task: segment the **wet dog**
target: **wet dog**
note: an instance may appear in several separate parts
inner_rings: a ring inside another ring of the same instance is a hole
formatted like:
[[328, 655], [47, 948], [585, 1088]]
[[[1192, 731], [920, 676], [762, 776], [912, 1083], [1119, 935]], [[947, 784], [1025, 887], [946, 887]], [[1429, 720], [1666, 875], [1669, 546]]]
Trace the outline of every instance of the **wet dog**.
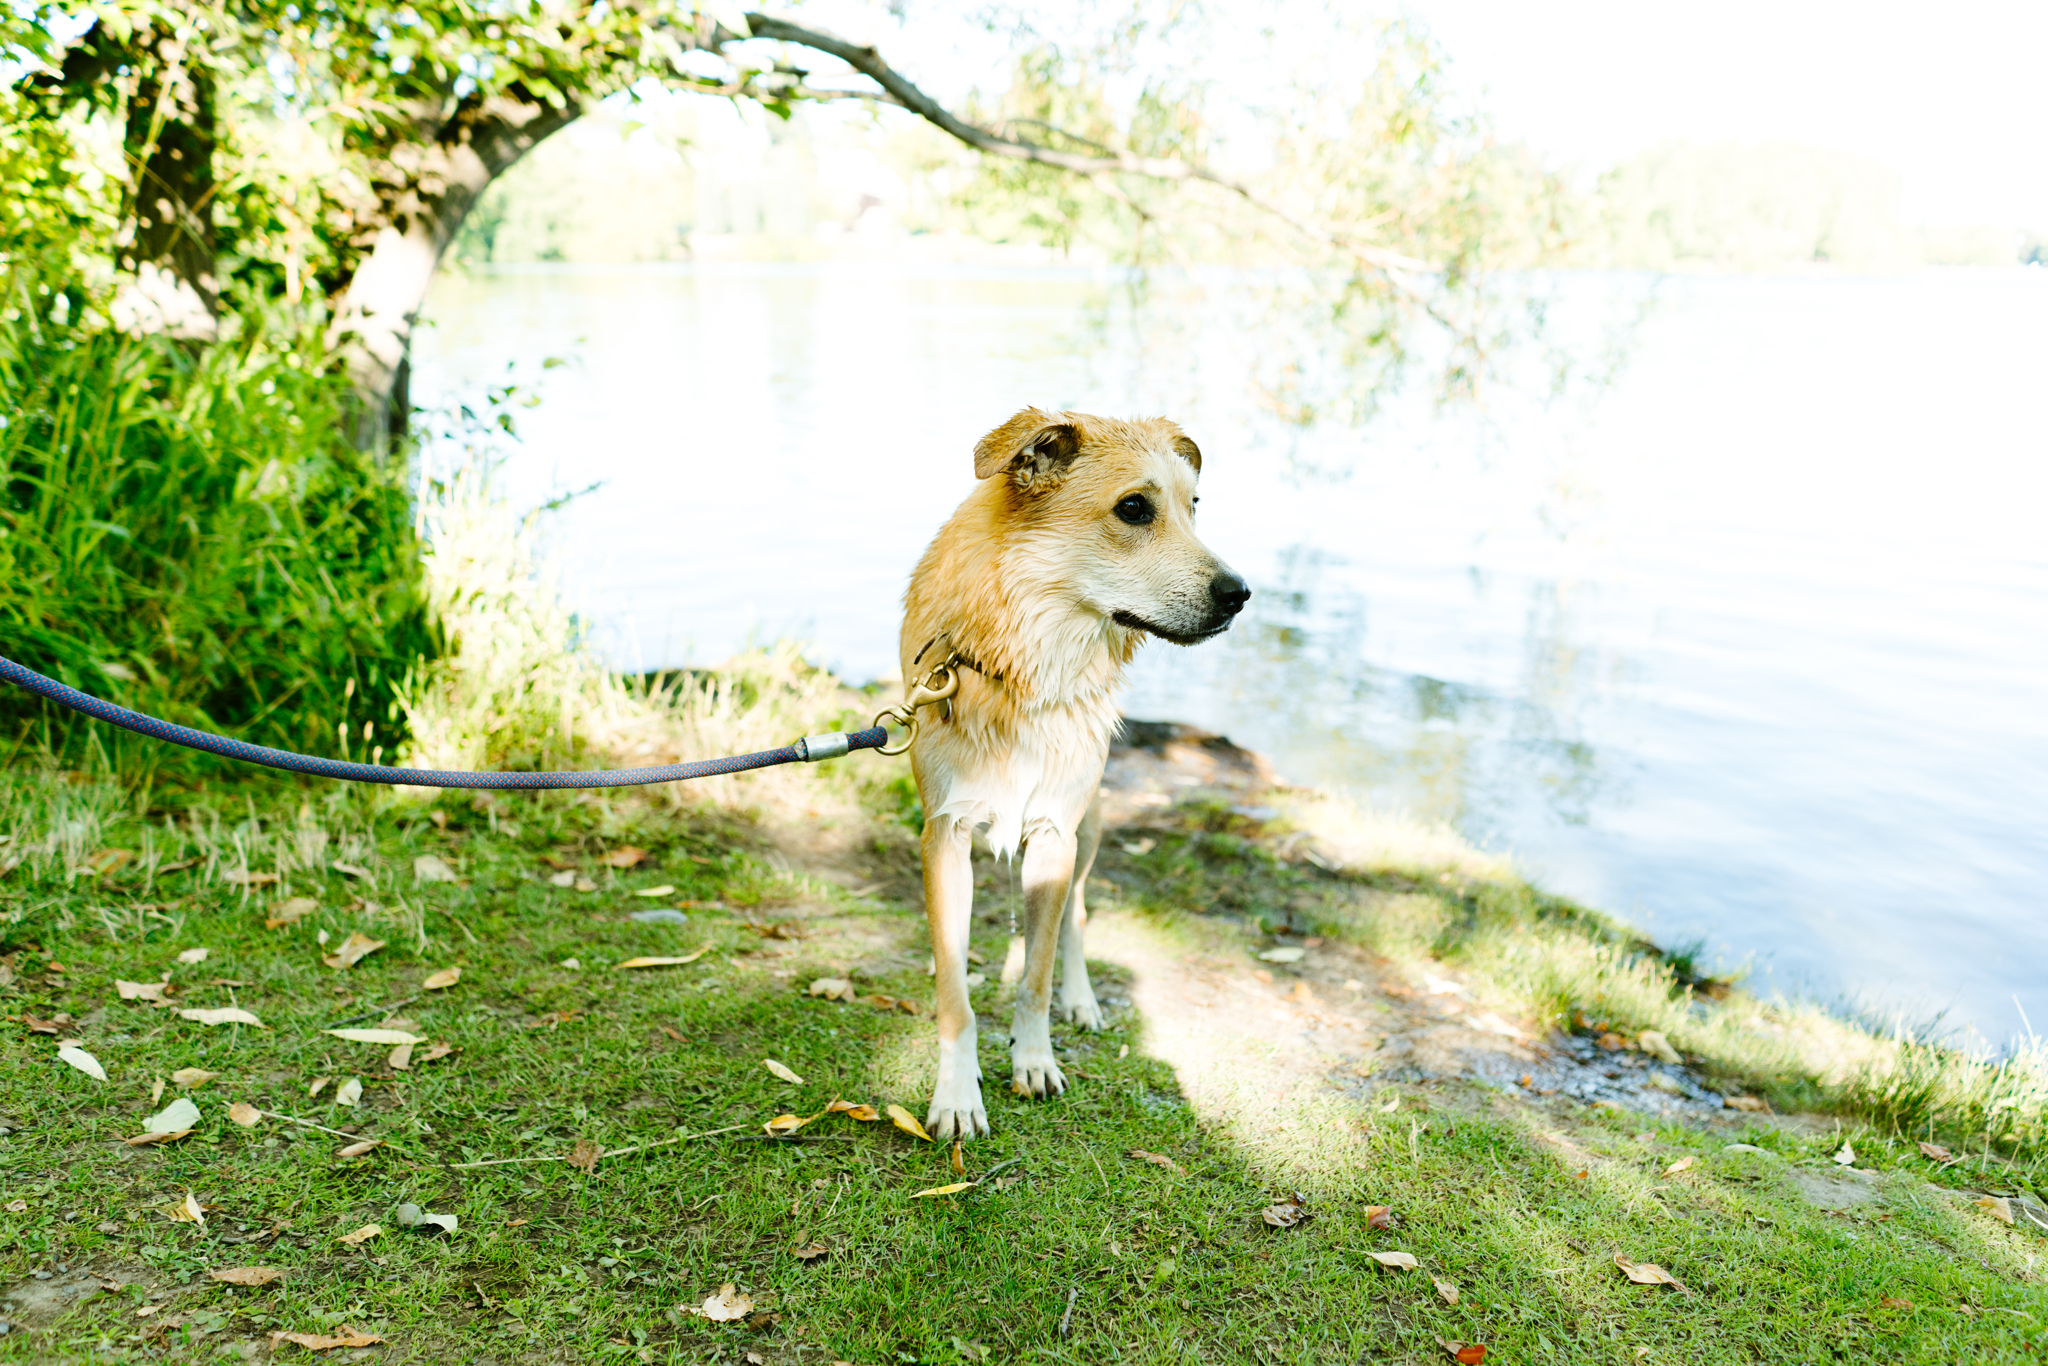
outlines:
[[1251, 596], [1249, 586], [1200, 542], [1193, 527], [1201, 450], [1167, 419], [1120, 420], [1027, 408], [984, 437], [975, 449], [976, 487], [937, 535], [912, 574], [901, 640], [903, 677], [913, 682], [950, 663], [959, 688], [949, 700], [926, 708], [911, 750], [913, 773], [926, 815], [922, 844], [924, 886], [936, 972], [939, 1067], [926, 1126], [938, 1140], [987, 1133], [975, 1020], [965, 979], [972, 904], [971, 837], [980, 828], [998, 856], [1021, 857], [1026, 953], [1009, 1036], [1014, 1086], [1022, 1095], [1057, 1095], [1067, 1084], [1053, 1054], [1050, 1026], [1056, 959], [1062, 1017], [1087, 1029], [1101, 1029], [1104, 1020], [1088, 979], [1082, 940], [1085, 883], [1101, 839], [1098, 791], [1118, 713], [1117, 694], [1123, 670], [1147, 635], [1189, 646], [1222, 633]]

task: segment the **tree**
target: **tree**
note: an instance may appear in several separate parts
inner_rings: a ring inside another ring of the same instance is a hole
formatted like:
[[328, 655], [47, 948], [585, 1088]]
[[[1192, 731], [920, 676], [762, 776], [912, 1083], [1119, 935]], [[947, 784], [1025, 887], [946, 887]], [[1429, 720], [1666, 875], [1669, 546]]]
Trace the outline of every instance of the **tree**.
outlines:
[[[528, 151], [602, 101], [646, 81], [757, 103], [784, 117], [805, 101], [851, 98], [908, 111], [983, 161], [980, 197], [1049, 200], [1064, 231], [1087, 219], [1141, 263], [1260, 260], [1293, 273], [1272, 288], [1275, 304], [1334, 333], [1354, 416], [1408, 354], [1411, 323], [1432, 321], [1450, 341], [1444, 373], [1452, 387], [1471, 383], [1498, 340], [1484, 285], [1492, 267], [1540, 250], [1548, 181], [1519, 174], [1444, 103], [1434, 52], [1406, 29], [1380, 33], [1375, 67], [1303, 96], [1254, 171], [1216, 170], [1201, 90], [1155, 79], [1120, 114], [1105, 94], [1101, 66], [1128, 60], [1135, 20], [1095, 49], [1038, 45], [997, 107], [954, 113], [870, 47], [764, 13], [739, 14], [706, 0], [512, 0], [488, 9], [442, 0], [114, 0], [68, 44], [53, 38], [70, 16], [51, 6], [17, 22], [13, 46], [32, 68], [15, 93], [45, 120], [92, 112], [121, 118], [124, 180], [114, 243], [131, 321], [207, 336], [224, 287], [323, 303], [329, 344], [354, 385], [356, 443], [376, 447], [406, 418], [406, 356], [413, 324], [442, 254], [485, 189]], [[1267, 383], [1306, 419], [1328, 406], [1307, 398], [1309, 369], [1281, 360]], [[307, 131], [287, 165], [273, 131], [283, 123]], [[824, 86], [805, 68], [823, 57], [845, 67]], [[1516, 182], [1516, 195], [1486, 195], [1487, 180]]]

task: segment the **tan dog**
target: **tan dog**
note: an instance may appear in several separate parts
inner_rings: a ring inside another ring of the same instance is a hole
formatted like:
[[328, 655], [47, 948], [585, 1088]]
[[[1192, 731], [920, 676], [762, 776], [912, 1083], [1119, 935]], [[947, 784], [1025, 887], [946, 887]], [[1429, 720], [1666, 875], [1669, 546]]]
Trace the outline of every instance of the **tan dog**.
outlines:
[[924, 884], [936, 970], [940, 1068], [926, 1126], [938, 1140], [987, 1133], [966, 957], [972, 906], [971, 835], [982, 827], [998, 855], [1022, 858], [1027, 962], [1016, 995], [1010, 1043], [1015, 1087], [1024, 1095], [1058, 1094], [1067, 1084], [1053, 1055], [1049, 1020], [1056, 951], [1062, 964], [1059, 1009], [1073, 1023], [1099, 1030], [1103, 1018], [1088, 980], [1082, 941], [1085, 883], [1100, 841], [1098, 790], [1118, 712], [1116, 695], [1123, 671], [1147, 633], [1187, 646], [1223, 632], [1251, 595], [1248, 586], [1201, 543], [1192, 526], [1202, 453], [1174, 423], [1163, 419], [1128, 421], [1027, 408], [981, 440], [975, 451], [977, 486], [938, 534], [912, 574], [901, 641], [903, 677], [915, 681], [951, 659], [960, 682], [956, 696], [926, 709], [910, 754], [926, 817], [922, 841]]

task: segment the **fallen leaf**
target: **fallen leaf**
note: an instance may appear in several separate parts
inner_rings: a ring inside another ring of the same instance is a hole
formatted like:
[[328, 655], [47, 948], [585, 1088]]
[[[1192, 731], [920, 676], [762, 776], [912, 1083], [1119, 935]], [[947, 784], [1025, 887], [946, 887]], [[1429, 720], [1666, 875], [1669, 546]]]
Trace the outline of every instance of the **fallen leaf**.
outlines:
[[1485, 1360], [1488, 1348], [1481, 1344], [1469, 1344], [1458, 1341], [1438, 1338], [1437, 1342], [1462, 1366], [1477, 1366]]
[[123, 1001], [136, 1000], [160, 1002], [166, 1000], [165, 993], [169, 985], [165, 982], [141, 983], [116, 978], [115, 983], [119, 997]]
[[80, 1048], [68, 1045], [58, 1048], [57, 1053], [58, 1059], [75, 1069], [102, 1082], [108, 1080], [107, 1074], [97, 1059], [90, 1053]]
[[670, 896], [675, 892], [676, 888], [672, 885], [664, 884], [656, 887], [636, 890], [632, 894], [637, 897], [653, 899]]
[[205, 1222], [204, 1212], [194, 1193], [188, 1190], [185, 1200], [171, 1212], [174, 1221], [195, 1223], [203, 1226]]
[[1747, 1112], [1761, 1112], [1767, 1109], [1765, 1102], [1759, 1098], [1745, 1095], [1725, 1095], [1723, 1102], [1725, 1107]]
[[435, 1042], [429, 1046], [426, 1052], [419, 1057], [418, 1061], [423, 1064], [451, 1055], [456, 1049], [444, 1042]]
[[333, 1082], [334, 1078], [330, 1076], [318, 1076], [309, 1084], [308, 1095], [309, 1099], [317, 1097], [321, 1091]]
[[228, 1115], [232, 1122], [243, 1127], [252, 1127], [261, 1121], [262, 1113], [258, 1108], [245, 1102], [237, 1101], [229, 1107]]
[[1843, 1166], [1853, 1166], [1857, 1158], [1852, 1146], [1846, 1140], [1841, 1148], [1832, 1155], [1832, 1161]]
[[149, 1117], [143, 1124], [148, 1132], [160, 1133], [197, 1128], [202, 1116], [199, 1107], [189, 1098], [179, 1097], [161, 1111]]
[[195, 1088], [215, 1079], [218, 1074], [210, 1070], [194, 1067], [177, 1069], [169, 1076], [172, 1082], [182, 1087]]
[[783, 1063], [771, 1058], [764, 1060], [762, 1065], [774, 1075], [786, 1082], [799, 1085], [804, 1084], [804, 1079]]
[[8, 1212], [21, 1213], [27, 1211], [28, 1205], [25, 1199], [18, 1198], [7, 1203], [4, 1207]]
[[1632, 1283], [1647, 1285], [1670, 1285], [1689, 1295], [1689, 1290], [1682, 1282], [1654, 1263], [1637, 1263], [1617, 1254], [1613, 1258], [1614, 1263]]
[[593, 1174], [604, 1150], [601, 1145], [587, 1138], [579, 1137], [566, 1161], [570, 1167], [588, 1174]]
[[[655, 967], [684, 965], [696, 961], [711, 950], [712, 945], [708, 943], [691, 953], [681, 956], [636, 957], [622, 962], [616, 965], [616, 970], [625, 970]], [[570, 966], [567, 961], [562, 966]]]
[[801, 1261], [809, 1262], [825, 1256], [829, 1253], [830, 1249], [825, 1243], [814, 1243], [808, 1246], [792, 1249], [791, 1255]]
[[908, 1111], [898, 1104], [888, 1105], [884, 1112], [896, 1127], [927, 1142], [935, 1142], [921, 1123]]
[[1267, 950], [1256, 956], [1262, 961], [1281, 964], [1290, 964], [1300, 962], [1306, 955], [1306, 949], [1292, 946], [1283, 946]]
[[346, 1107], [355, 1107], [359, 1103], [364, 1087], [358, 1078], [351, 1078], [339, 1084], [334, 1097], [334, 1103]]
[[355, 1246], [382, 1234], [383, 1230], [381, 1226], [374, 1224], [367, 1224], [350, 1233], [340, 1237], [339, 1241], [348, 1245]]
[[956, 1137], [950, 1148], [950, 1165], [956, 1174], [964, 1176], [965, 1171], [961, 1140]]
[[839, 1000], [851, 1003], [857, 1000], [855, 988], [851, 980], [843, 978], [823, 978], [812, 981], [808, 988], [808, 994], [812, 996], [821, 996], [829, 1000]]
[[351, 1143], [338, 1150], [337, 1158], [354, 1158], [363, 1156], [384, 1145], [385, 1139], [370, 1139]]
[[1687, 1170], [1693, 1167], [1695, 1160], [1693, 1156], [1689, 1155], [1674, 1162], [1664, 1169], [1662, 1175], [1668, 1177]]
[[277, 1280], [286, 1274], [282, 1267], [246, 1266], [209, 1271], [208, 1275], [213, 1281], [242, 1286], [263, 1286]]
[[598, 863], [618, 869], [631, 869], [647, 859], [648, 855], [644, 849], [628, 845], [610, 851], [599, 858]]
[[260, 1028], [265, 1027], [260, 1019], [250, 1012], [234, 1007], [206, 1009], [182, 1008], [177, 1012], [182, 1018], [211, 1026], [226, 1024], [246, 1024]]
[[1910, 1310], [1915, 1307], [1910, 1301], [1900, 1297], [1886, 1296], [1879, 1300], [1880, 1307], [1898, 1310]]
[[1432, 1277], [1432, 1281], [1438, 1293], [1448, 1306], [1456, 1306], [1459, 1300], [1459, 1291], [1456, 1285], [1446, 1280]]
[[414, 1045], [409, 1042], [395, 1046], [387, 1056], [387, 1066], [394, 1071], [409, 1071]]
[[1925, 1157], [1938, 1162], [1946, 1162], [1952, 1160], [1952, 1154], [1950, 1150], [1940, 1145], [1926, 1141], [1919, 1141], [1917, 1145], [1920, 1151]]
[[597, 891], [597, 885], [588, 878], [578, 877], [574, 879], [573, 888], [580, 893], [589, 893]]
[[339, 947], [335, 954], [321, 958], [325, 965], [336, 970], [347, 970], [366, 956], [385, 946], [387, 941], [373, 940], [359, 931], [354, 931]]
[[182, 951], [176, 955], [176, 961], [181, 964], [190, 965], [205, 961], [210, 953], [210, 949], [206, 947], [196, 947]]
[[[579, 959], [572, 957], [561, 961], [558, 966], [566, 970], [580, 970], [581, 966]], [[572, 1015], [579, 1012], [570, 1012]]]
[[415, 1044], [425, 1041], [421, 1037], [403, 1030], [378, 1028], [344, 1028], [325, 1030], [321, 1032], [345, 1041], [380, 1045]]
[[1290, 1228], [1296, 1226], [1309, 1216], [1305, 1201], [1299, 1194], [1290, 1194], [1287, 1200], [1270, 1206], [1262, 1211], [1262, 1219], [1267, 1225], [1277, 1228]]
[[1132, 1149], [1128, 1155], [1133, 1158], [1173, 1172], [1184, 1174], [1185, 1169], [1172, 1159], [1164, 1155], [1140, 1149]]
[[[747, 1328], [755, 1332], [763, 1332], [777, 1325], [783, 1316], [778, 1312], [768, 1311], [758, 1311], [748, 1316], [745, 1321]], [[751, 1366], [766, 1366], [767, 1358], [750, 1349], [745, 1355]]]
[[912, 1198], [931, 1197], [953, 1195], [971, 1188], [979, 1183], [974, 1181], [965, 1181], [923, 1190], [916, 1192]]
[[764, 1123], [764, 1130], [771, 1136], [783, 1136], [797, 1131], [818, 1116], [802, 1117], [792, 1114], [781, 1114]]
[[825, 1113], [842, 1113], [855, 1120], [866, 1122], [878, 1121], [882, 1116], [872, 1104], [856, 1103], [835, 1099], [826, 1108]]
[[275, 1331], [270, 1334], [271, 1349], [274, 1353], [279, 1343], [289, 1342], [318, 1352], [338, 1348], [360, 1348], [387, 1341], [379, 1335], [363, 1333], [345, 1324], [340, 1326], [336, 1335], [322, 1335], [281, 1331]]
[[1388, 1251], [1384, 1252], [1368, 1250], [1366, 1254], [1385, 1268], [1396, 1270], [1418, 1269], [1419, 1263], [1411, 1254], [1403, 1251]]
[[1635, 1046], [1641, 1051], [1651, 1055], [1668, 1064], [1681, 1064], [1683, 1059], [1662, 1031], [1644, 1030], [1637, 1035]]
[[191, 1127], [172, 1131], [151, 1131], [122, 1140], [126, 1146], [136, 1147], [162, 1145], [180, 1140], [195, 1131]]
[[578, 874], [572, 869], [551, 875], [547, 880], [553, 886], [564, 888], [572, 887], [578, 880]]
[[24, 1012], [22, 1019], [25, 1026], [32, 1032], [55, 1036], [62, 1032], [62, 1025], [55, 1020], [45, 1020], [35, 1016], [31, 1013]]
[[2015, 1224], [2012, 1202], [2006, 1198], [1986, 1195], [1973, 1201], [1973, 1205], [1985, 1210], [2000, 1221], [2009, 1225]]
[[243, 869], [229, 871], [223, 874], [223, 880], [232, 885], [243, 886], [262, 886], [273, 885], [279, 882], [279, 875], [268, 873], [256, 873]]
[[1394, 1219], [1391, 1207], [1375, 1205], [1366, 1207], [1364, 1213], [1368, 1227], [1380, 1230], [1391, 1230], [1394, 1226]]
[[120, 849], [102, 849], [85, 860], [88, 870], [95, 875], [101, 875], [118, 870], [134, 859], [135, 855], [133, 851]]
[[265, 921], [265, 928], [270, 929], [282, 928], [292, 924], [308, 915], [318, 911], [320, 904], [317, 900], [307, 897], [294, 897], [277, 904]]
[[442, 858], [433, 854], [415, 856], [413, 863], [413, 870], [415, 883], [453, 883], [459, 881], [459, 874]]
[[433, 973], [423, 980], [421, 985], [424, 990], [441, 990], [454, 986], [460, 979], [463, 970], [457, 965]]
[[707, 1298], [700, 1307], [693, 1308], [690, 1312], [700, 1315], [715, 1322], [730, 1322], [743, 1318], [755, 1308], [751, 1297], [738, 1292], [734, 1283], [727, 1282], [720, 1287], [719, 1291]]

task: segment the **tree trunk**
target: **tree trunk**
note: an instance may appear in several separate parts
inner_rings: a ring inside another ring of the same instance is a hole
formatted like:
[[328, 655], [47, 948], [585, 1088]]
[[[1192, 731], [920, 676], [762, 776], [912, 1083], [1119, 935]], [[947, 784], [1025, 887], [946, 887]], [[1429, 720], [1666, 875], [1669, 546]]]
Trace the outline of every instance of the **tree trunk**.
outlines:
[[139, 73], [126, 110], [124, 141], [130, 179], [123, 210], [123, 232], [117, 251], [117, 269], [134, 277], [121, 286], [114, 305], [116, 321], [128, 331], [163, 332], [186, 339], [209, 340], [216, 334], [217, 285], [212, 211], [215, 188], [213, 161], [216, 139], [214, 84], [211, 72], [193, 61], [194, 37], [149, 30], [140, 37], [135, 63]]
[[442, 255], [489, 184], [537, 144], [584, 113], [582, 107], [555, 108], [514, 90], [485, 101], [459, 103], [446, 121], [421, 118], [419, 139], [398, 145], [375, 170], [383, 226], [339, 299], [329, 336], [330, 345], [341, 354], [357, 397], [352, 437], [358, 449], [383, 450], [404, 431], [407, 418], [408, 350], [417, 316]]

